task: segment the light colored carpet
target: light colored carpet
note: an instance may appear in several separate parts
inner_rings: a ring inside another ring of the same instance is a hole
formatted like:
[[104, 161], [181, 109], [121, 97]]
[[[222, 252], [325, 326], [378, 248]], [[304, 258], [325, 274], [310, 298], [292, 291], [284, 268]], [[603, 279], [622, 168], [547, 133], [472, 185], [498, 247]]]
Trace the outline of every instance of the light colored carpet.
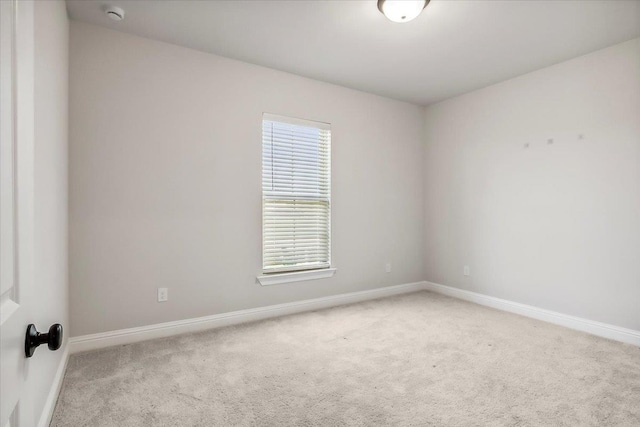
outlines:
[[71, 356], [52, 426], [413, 426], [640, 426], [640, 348], [427, 292], [420, 292], [177, 337], [134, 344]]

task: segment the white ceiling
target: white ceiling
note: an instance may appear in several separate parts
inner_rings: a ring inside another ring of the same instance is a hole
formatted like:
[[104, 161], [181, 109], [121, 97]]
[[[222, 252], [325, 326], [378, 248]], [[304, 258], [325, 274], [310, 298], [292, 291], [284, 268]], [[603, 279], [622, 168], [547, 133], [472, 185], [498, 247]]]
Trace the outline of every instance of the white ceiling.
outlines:
[[[424, 105], [479, 88], [630, 39], [640, 36], [640, 1], [593, 0], [575, 1], [555, 0], [489, 1], [433, 0], [418, 18], [408, 23], [398, 24], [390, 22], [378, 11], [375, 0], [349, 1], [184, 1], [120, 0], [108, 1], [67, 0], [71, 18], [240, 60], [406, 101]], [[126, 13], [124, 22], [113, 22], [101, 10], [106, 4], [122, 7]]]

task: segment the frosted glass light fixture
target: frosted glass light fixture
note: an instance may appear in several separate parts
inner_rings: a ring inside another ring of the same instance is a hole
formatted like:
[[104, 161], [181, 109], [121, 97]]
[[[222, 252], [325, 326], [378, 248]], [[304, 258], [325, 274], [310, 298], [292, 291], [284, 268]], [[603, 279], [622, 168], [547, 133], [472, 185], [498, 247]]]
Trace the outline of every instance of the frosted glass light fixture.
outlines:
[[390, 21], [401, 23], [408, 22], [414, 19], [419, 15], [429, 2], [431, 0], [378, 0], [378, 8]]

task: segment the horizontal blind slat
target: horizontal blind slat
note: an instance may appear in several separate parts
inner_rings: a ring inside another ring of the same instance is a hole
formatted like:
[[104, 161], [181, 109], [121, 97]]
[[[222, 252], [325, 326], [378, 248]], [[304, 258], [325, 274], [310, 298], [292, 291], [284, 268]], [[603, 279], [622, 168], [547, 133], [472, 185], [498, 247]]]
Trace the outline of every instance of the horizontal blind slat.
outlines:
[[300, 255], [301, 256], [285, 257], [271, 257], [265, 258], [265, 262], [267, 265], [291, 265], [297, 263], [307, 263], [316, 262], [321, 263], [328, 262], [328, 257], [308, 257]]
[[292, 267], [286, 266], [273, 266], [263, 269], [265, 274], [280, 273], [290, 271], [305, 271], [321, 269], [330, 267], [330, 264], [327, 262], [323, 263], [319, 263], [315, 262], [317, 263], [309, 264], [299, 263]]
[[284, 259], [301, 259], [299, 258], [316, 259], [320, 260], [325, 259], [326, 252], [325, 248], [305, 249], [293, 248], [288, 249], [284, 249], [281, 251], [269, 253], [265, 253], [265, 259], [281, 260]]
[[307, 253], [319, 251], [325, 251], [328, 241], [324, 244], [312, 244], [304, 245], [296, 243], [286, 244], [269, 245], [265, 248], [266, 254], [277, 254], [291, 252], [296, 251], [300, 251], [300, 253]]

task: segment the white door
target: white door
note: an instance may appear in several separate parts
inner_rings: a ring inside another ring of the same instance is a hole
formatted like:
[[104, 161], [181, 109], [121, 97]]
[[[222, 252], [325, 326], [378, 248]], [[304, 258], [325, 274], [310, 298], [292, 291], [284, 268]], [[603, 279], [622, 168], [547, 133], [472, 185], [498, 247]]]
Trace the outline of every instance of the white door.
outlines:
[[33, 129], [34, 113], [33, 90], [33, 3], [13, 0], [0, 0], [0, 202], [0, 366], [0, 427], [34, 425], [30, 414], [20, 410], [20, 402], [28, 367], [26, 362], [24, 344], [29, 315], [27, 310], [33, 278]]

